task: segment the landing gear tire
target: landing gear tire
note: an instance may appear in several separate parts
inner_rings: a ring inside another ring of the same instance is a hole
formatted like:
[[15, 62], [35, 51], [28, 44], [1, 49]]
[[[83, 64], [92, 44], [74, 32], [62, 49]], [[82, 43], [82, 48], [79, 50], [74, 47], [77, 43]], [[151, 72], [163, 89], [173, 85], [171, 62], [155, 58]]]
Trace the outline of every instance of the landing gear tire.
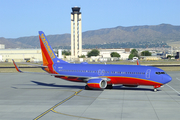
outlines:
[[155, 86], [154, 87], [154, 92], [155, 92], [158, 90], [156, 89], [161, 87], [161, 85], [157, 85]]
[[86, 85], [85, 88], [85, 90], [92, 90], [91, 87], [90, 89], [88, 85]]
[[112, 89], [114, 87], [111, 85], [107, 85], [105, 89]]
[[157, 89], [155, 87], [154, 92], [157, 92]]

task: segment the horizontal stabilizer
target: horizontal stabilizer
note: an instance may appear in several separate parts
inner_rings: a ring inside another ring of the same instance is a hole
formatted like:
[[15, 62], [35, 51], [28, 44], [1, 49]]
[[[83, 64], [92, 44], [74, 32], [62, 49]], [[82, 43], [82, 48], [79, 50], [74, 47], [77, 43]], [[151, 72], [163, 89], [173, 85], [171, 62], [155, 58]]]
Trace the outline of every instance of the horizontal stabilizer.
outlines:
[[[26, 73], [35, 74], [39, 74], [50, 75], [48, 73], [44, 73], [32, 72], [28, 72], [24, 71], [26, 72], [20, 70], [20, 69], [17, 65], [13, 59], [12, 60], [14, 65], [17, 71], [21, 73]], [[29, 65], [33, 65], [37, 67], [38, 69], [38, 67], [45, 68], [48, 66], [37, 65], [31, 64], [27, 64]]]
[[18, 72], [22, 72], [16, 64], [14, 60], [12, 58], [13, 63], [15, 67]]
[[20, 62], [20, 64], [24, 64], [36, 67], [43, 68], [47, 68], [48, 66], [41, 65], [33, 64], [22, 62]]

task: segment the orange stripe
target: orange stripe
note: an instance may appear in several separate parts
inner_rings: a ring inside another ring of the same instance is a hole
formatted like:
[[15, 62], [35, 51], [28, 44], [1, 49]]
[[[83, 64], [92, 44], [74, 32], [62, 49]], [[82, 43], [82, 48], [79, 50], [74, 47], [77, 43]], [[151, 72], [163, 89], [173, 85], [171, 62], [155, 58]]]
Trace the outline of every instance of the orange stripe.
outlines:
[[15, 67], [18, 72], [20, 72], [15, 63], [14, 62]]
[[41, 38], [39, 34], [39, 36], [41, 48], [43, 55], [42, 54], [43, 60], [43, 64], [45, 61], [46, 65], [48, 63], [49, 64], [53, 64], [53, 62], [47, 51], [47, 49], [45, 47], [44, 43], [43, 43]]
[[88, 83], [88, 85], [87, 83], [88, 87], [93, 88], [101, 88], [99, 84], [100, 83]]
[[13, 59], [13, 63], [15, 67], [18, 72], [22, 72], [17, 66], [15, 62], [14, 61]]
[[44, 65], [48, 65], [48, 62], [45, 56], [43, 51], [42, 51], [43, 63]]
[[40, 42], [42, 54], [43, 60], [43, 64], [47, 65], [49, 67], [45, 69], [47, 72], [55, 74], [59, 74], [54, 70], [53, 65], [54, 63], [49, 54], [43, 42], [42, 41], [41, 36], [40, 38], [40, 34], [39, 36]]
[[162, 83], [156, 82], [149, 80], [137, 78], [130, 77], [126, 77], [122, 76], [124, 77], [116, 76], [108, 76], [107, 78], [111, 79], [112, 80], [107, 83], [110, 84], [108, 83], [113, 84], [120, 84], [135, 85], [153, 85], [151, 86], [158, 85], [164, 85]]

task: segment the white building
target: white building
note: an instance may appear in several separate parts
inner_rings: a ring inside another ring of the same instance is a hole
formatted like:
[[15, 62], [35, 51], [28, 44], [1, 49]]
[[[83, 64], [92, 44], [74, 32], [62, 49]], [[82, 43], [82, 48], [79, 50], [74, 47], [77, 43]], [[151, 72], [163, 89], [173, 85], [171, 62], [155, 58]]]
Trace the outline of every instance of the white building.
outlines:
[[[98, 49], [100, 52], [100, 57], [103, 58], [110, 58], [111, 56], [109, 55], [113, 52], [116, 52], [120, 54], [121, 58], [120, 56], [120, 59], [124, 60], [128, 59], [130, 52], [129, 52], [124, 49]], [[82, 55], [87, 55], [88, 53], [89, 52], [93, 49], [83, 49], [82, 51]]]
[[0, 61], [2, 61], [11, 62], [12, 60], [13, 59], [17, 61], [18, 62], [24, 62], [29, 60], [29, 61], [33, 62], [42, 61], [42, 58], [41, 49], [1, 49], [0, 52]]
[[[18, 62], [24, 62], [28, 61], [33, 62], [37, 62], [42, 61], [42, 58], [41, 49], [0, 49], [0, 61], [12, 62], [12, 58], [13, 59]], [[109, 59], [111, 58], [110, 54], [113, 52], [116, 52], [120, 54], [121, 55], [120, 59], [124, 60], [128, 59], [130, 52], [128, 52], [124, 49], [97, 49], [100, 51], [100, 55], [99, 58], [103, 58], [103, 60], [105, 59]], [[93, 49], [83, 49], [82, 51], [82, 55], [88, 55], [86, 54], [92, 50]], [[58, 50], [58, 57], [62, 59], [63, 59], [62, 56], [62, 50]], [[71, 59], [70, 55], [69, 58], [67, 55], [67, 58], [73, 61], [74, 60], [76, 59]]]
[[62, 50], [60, 49], [58, 49], [58, 56], [57, 57], [61, 59], [63, 58], [62, 54]]
[[0, 49], [5, 49], [5, 45], [4, 44], [0, 44]]

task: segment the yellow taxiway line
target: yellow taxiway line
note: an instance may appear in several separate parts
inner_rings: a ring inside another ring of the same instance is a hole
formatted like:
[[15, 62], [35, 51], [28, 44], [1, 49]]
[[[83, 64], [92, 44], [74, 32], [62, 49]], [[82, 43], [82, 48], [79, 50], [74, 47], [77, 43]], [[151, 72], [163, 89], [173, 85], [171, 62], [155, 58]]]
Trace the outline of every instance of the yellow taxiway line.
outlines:
[[83, 90], [82, 88], [81, 90], [77, 91], [75, 91], [75, 93], [69, 97], [57, 104], [52, 107], [37, 117], [33, 119], [36, 120], [37, 120], [51, 111], [55, 112], [53, 111], [55, 111], [54, 108], [58, 107], [60, 105], [70, 99], [75, 96]]

